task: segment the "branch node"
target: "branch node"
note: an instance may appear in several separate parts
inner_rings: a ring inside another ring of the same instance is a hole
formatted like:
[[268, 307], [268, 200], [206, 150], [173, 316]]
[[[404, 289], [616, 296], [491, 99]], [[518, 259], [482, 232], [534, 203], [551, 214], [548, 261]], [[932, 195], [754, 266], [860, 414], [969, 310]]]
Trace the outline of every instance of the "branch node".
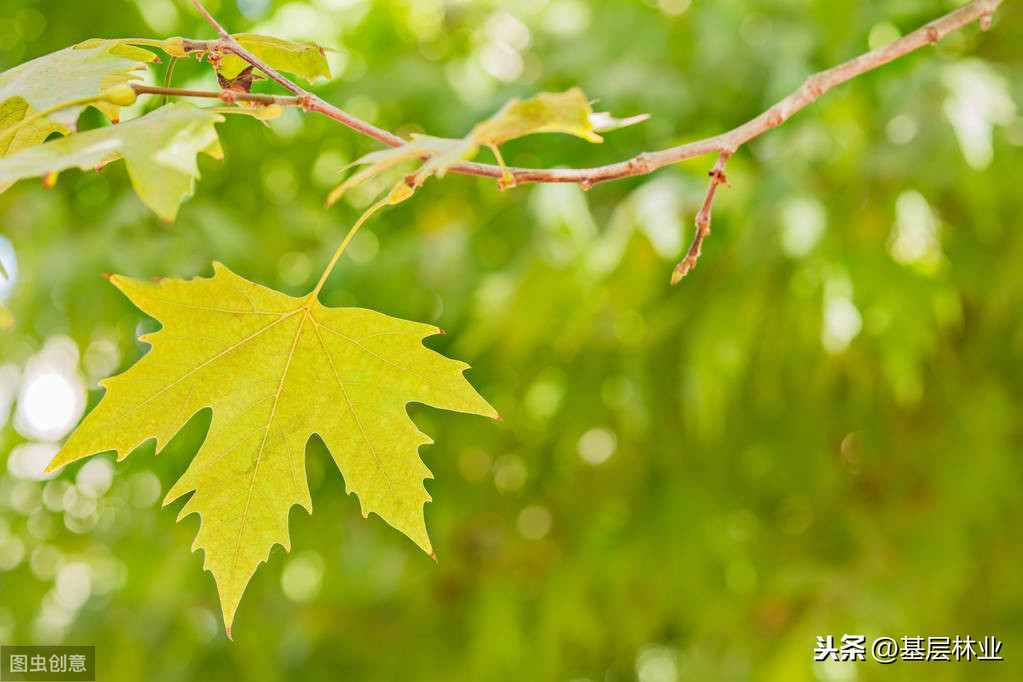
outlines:
[[987, 11], [981, 15], [979, 23], [980, 29], [984, 31], [988, 30], [990, 28], [992, 21], [992, 11]]
[[817, 99], [827, 88], [827, 78], [821, 73], [816, 73], [808, 77], [804, 84], [811, 97], [811, 101]]
[[940, 33], [937, 27], [932, 24], [929, 24], [924, 27], [928, 42], [932, 44], [937, 43], [940, 38]]
[[229, 106], [235, 105], [237, 101], [237, 97], [233, 91], [229, 90], [222, 90], [219, 95], [219, 99]]
[[583, 191], [587, 191], [593, 186], [593, 182], [587, 178], [580, 179], [578, 184]]
[[310, 93], [304, 93], [297, 96], [296, 100], [298, 104], [304, 111], [308, 112], [312, 109], [313, 95]]
[[781, 125], [785, 121], [782, 115], [776, 108], [772, 107], [768, 112], [766, 122], [767, 126], [773, 128]]
[[726, 174], [720, 168], [714, 167], [708, 174], [716, 184], [722, 184], [729, 188], [732, 186], [727, 181]]
[[650, 158], [648, 152], [640, 152], [635, 158], [637, 167], [642, 174], [650, 173], [653, 169], [650, 162]]

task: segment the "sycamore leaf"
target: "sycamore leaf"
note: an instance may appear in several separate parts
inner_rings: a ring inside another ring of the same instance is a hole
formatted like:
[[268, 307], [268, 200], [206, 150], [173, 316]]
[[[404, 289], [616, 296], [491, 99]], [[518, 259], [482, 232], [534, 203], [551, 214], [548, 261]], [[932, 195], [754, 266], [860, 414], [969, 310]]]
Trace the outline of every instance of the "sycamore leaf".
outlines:
[[[113, 40], [92, 40], [32, 60], [0, 74], [0, 133], [36, 113], [46, 111], [64, 103], [90, 97], [119, 84], [138, 79], [134, 71], [145, 68], [145, 63], [154, 61], [156, 57], [152, 52]], [[15, 137], [20, 142], [11, 144], [5, 153], [12, 153], [31, 145], [41, 143], [50, 132], [67, 133], [74, 129], [75, 123], [85, 104], [80, 104], [63, 108], [48, 115], [46, 119], [19, 130]], [[117, 120], [120, 108], [108, 102], [99, 101], [91, 104], [98, 108], [113, 121]]]
[[356, 166], [365, 166], [328, 194], [327, 206], [336, 203], [348, 190], [360, 185], [404, 161], [411, 159], [428, 159], [410, 180], [417, 187], [432, 173], [442, 177], [448, 168], [474, 155], [479, 147], [470, 140], [443, 138], [426, 135], [413, 134], [410, 142], [398, 147], [372, 152], [361, 157], [347, 166], [344, 170]]
[[12, 135], [3, 135], [4, 131], [22, 122], [31, 117], [36, 113], [25, 99], [19, 96], [14, 96], [0, 103], [0, 158], [4, 157], [26, 148], [40, 144], [53, 132], [67, 134], [67, 128], [44, 117], [35, 120], [22, 126]]
[[140, 338], [153, 349], [125, 373], [101, 382], [107, 392], [48, 466], [48, 471], [92, 454], [114, 450], [122, 460], [145, 440], [155, 438], [158, 453], [196, 411], [211, 407], [213, 415], [207, 438], [184, 474], [167, 493], [164, 504], [191, 493], [178, 518], [197, 512], [202, 524], [192, 548], [205, 550], [205, 567], [215, 576], [228, 635], [241, 595], [258, 565], [266, 560], [274, 543], [290, 550], [288, 515], [293, 505], [312, 511], [305, 471], [305, 445], [314, 433], [323, 439], [344, 478], [348, 492], [358, 495], [364, 517], [374, 512], [432, 555], [422, 508], [431, 499], [422, 482], [432, 476], [417, 454], [419, 446], [432, 442], [408, 417], [405, 405], [410, 402], [497, 418], [497, 414], [462, 375], [468, 365], [447, 358], [421, 345], [425, 337], [443, 332], [435, 326], [396, 319], [367, 309], [324, 307], [313, 293], [297, 299], [247, 281], [215, 262], [213, 277], [189, 280], [165, 279], [153, 284], [113, 275], [110, 279], [136, 306], [162, 323], [162, 329]]
[[[554, 132], [571, 134], [597, 143], [603, 139], [595, 132], [619, 128], [646, 120], [649, 116], [645, 114], [618, 120], [605, 112], [594, 113], [582, 89], [575, 87], [561, 93], [541, 93], [527, 100], [512, 99], [495, 114], [475, 126], [468, 135], [460, 139], [434, 137], [426, 135], [413, 135], [410, 141], [399, 147], [368, 153], [345, 168], [365, 166], [328, 194], [327, 205], [335, 203], [347, 191], [362, 184], [401, 162], [411, 158], [424, 159], [423, 165], [409, 177], [409, 183], [418, 188], [431, 174], [441, 177], [452, 167], [475, 156], [481, 146], [489, 147], [506, 173], [501, 186], [506, 186], [513, 181], [498, 150], [499, 145], [511, 139], [539, 133]], [[372, 208], [371, 213], [385, 203], [397, 203], [385, 200]]]
[[645, 115], [619, 121], [611, 118], [609, 114], [595, 114], [588, 99], [580, 88], [574, 87], [561, 93], [541, 93], [526, 100], [513, 99], [492, 116], [476, 126], [471, 134], [480, 145], [499, 145], [506, 141], [531, 134], [553, 132], [570, 134], [598, 143], [603, 139], [595, 133], [594, 116], [599, 123], [602, 118], [618, 121], [619, 125], [610, 127], [619, 127], [647, 119]]
[[[233, 35], [234, 39], [243, 47], [272, 68], [294, 74], [312, 83], [317, 77], [332, 78], [325, 55], [326, 48], [311, 42], [297, 43], [265, 35], [243, 33]], [[235, 55], [226, 54], [221, 58], [217, 71], [220, 77], [229, 81], [241, 74], [249, 65]]]
[[196, 156], [200, 151], [218, 159], [223, 157], [214, 124], [224, 121], [221, 115], [184, 103], [174, 103], [128, 122], [75, 134], [39, 145], [0, 160], [0, 190], [4, 189], [4, 183], [28, 177], [44, 176], [77, 166], [84, 170], [92, 170], [124, 157], [133, 187], [144, 202], [166, 221], [173, 221], [181, 202], [193, 194], [195, 181], [199, 176]]
[[[0, 104], [0, 160], [4, 157], [22, 150], [42, 143], [52, 132], [67, 134], [66, 128], [45, 118], [37, 118], [20, 126], [13, 134], [4, 134], [7, 129], [19, 124], [36, 114], [22, 97], [11, 97]], [[14, 180], [0, 180], [0, 192], [4, 191], [10, 187]]]

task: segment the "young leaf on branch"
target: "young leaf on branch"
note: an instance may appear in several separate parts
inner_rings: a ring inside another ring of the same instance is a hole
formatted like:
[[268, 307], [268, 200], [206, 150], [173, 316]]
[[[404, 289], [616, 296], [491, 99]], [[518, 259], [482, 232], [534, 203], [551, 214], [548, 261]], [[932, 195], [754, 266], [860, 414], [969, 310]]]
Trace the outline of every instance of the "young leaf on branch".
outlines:
[[[512, 99], [496, 113], [478, 124], [463, 138], [446, 138], [414, 134], [409, 142], [399, 147], [368, 153], [346, 167], [365, 166], [328, 194], [327, 205], [332, 205], [349, 190], [362, 184], [404, 161], [413, 158], [423, 160], [424, 164], [401, 182], [414, 190], [420, 186], [432, 175], [442, 178], [449, 169], [475, 156], [481, 146], [490, 147], [503, 169], [504, 165], [498, 147], [505, 142], [528, 135], [542, 133], [566, 133], [597, 143], [604, 141], [597, 131], [614, 129], [646, 120], [648, 115], [640, 115], [624, 119], [615, 119], [605, 112], [595, 113], [582, 90], [575, 87], [560, 93], [541, 93], [526, 100]], [[401, 192], [397, 186], [387, 196], [407, 198], [412, 192]], [[386, 200], [372, 207], [363, 220], [380, 206], [398, 201]], [[514, 182], [509, 173], [504, 180], [506, 184]]]
[[[251, 53], [275, 69], [296, 75], [311, 83], [318, 78], [331, 79], [331, 73], [325, 54], [328, 49], [311, 42], [299, 43], [259, 34], [241, 33], [232, 36], [237, 42]], [[246, 62], [233, 54], [225, 54], [220, 59], [216, 70], [219, 76], [229, 81], [234, 79], [251, 66]]]

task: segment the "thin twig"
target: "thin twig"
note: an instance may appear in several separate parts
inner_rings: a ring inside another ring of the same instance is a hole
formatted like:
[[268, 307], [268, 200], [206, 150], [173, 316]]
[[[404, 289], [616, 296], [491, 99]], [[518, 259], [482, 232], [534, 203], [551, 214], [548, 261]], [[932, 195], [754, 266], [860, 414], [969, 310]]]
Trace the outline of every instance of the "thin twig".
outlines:
[[294, 96], [285, 96], [257, 93], [246, 93], [229, 90], [213, 91], [208, 91], [152, 86], [136, 83], [131, 83], [132, 89], [138, 94], [155, 94], [169, 96], [216, 99], [232, 104], [237, 101], [254, 103], [264, 105], [295, 106], [302, 106], [301, 98]]
[[728, 186], [724, 169], [730, 154], [722, 150], [719, 155], [714, 167], [708, 174], [712, 178], [703, 204], [695, 219], [696, 229], [693, 241], [685, 257], [674, 269], [671, 276], [671, 284], [676, 286], [691, 269], [695, 267], [700, 256], [703, 241], [710, 234], [711, 214], [711, 208], [717, 187], [722, 184]]

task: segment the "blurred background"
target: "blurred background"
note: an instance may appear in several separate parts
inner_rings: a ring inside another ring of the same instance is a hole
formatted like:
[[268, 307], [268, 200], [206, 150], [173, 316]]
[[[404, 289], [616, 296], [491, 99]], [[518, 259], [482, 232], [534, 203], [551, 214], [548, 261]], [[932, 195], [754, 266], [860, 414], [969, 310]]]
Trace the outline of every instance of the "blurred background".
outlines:
[[[200, 158], [203, 180], [173, 226], [162, 224], [132, 193], [122, 163], [98, 173], [65, 172], [52, 190], [26, 180], [0, 196], [0, 298], [17, 320], [0, 342], [0, 642], [96, 644], [101, 680], [234, 679], [675, 681], [694, 680], [1017, 680], [1023, 678], [1023, 320], [1023, 116], [1023, 8], [1008, 1], [984, 34], [975, 25], [833, 91], [732, 158], [700, 266], [675, 289], [667, 279], [691, 238], [713, 156], [581, 192], [576, 186], [530, 186], [502, 192], [490, 181], [461, 176], [429, 181], [412, 201], [374, 216], [347, 251], [322, 300], [438, 324], [449, 332], [427, 343], [474, 366], [468, 376], [505, 418], [502, 423], [412, 405], [411, 416], [437, 442], [420, 453], [435, 475], [426, 514], [439, 564], [375, 516], [365, 521], [320, 442], [310, 442], [307, 457], [315, 514], [292, 513], [292, 554], [278, 546], [252, 580], [235, 619], [233, 644], [224, 635], [214, 582], [190, 548], [199, 521], [158, 504], [203, 440], [209, 417], [200, 412], [158, 458], [150, 442], [120, 464], [100, 455], [46, 478], [39, 471], [98, 397], [97, 380], [131, 366], [146, 350], [135, 337], [156, 327], [99, 275], [206, 277], [217, 259], [249, 279], [296, 295], [311, 289], [341, 237], [390, 176], [324, 211], [323, 201], [345, 163], [378, 146], [324, 118], [292, 111], [269, 125], [236, 116], [220, 126], [227, 161]], [[603, 145], [547, 134], [506, 144], [504, 158], [515, 165], [594, 165], [720, 132], [753, 117], [815, 72], [895, 38], [962, 3], [945, 1], [672, 0], [208, 0], [207, 5], [228, 28], [332, 45], [335, 81], [315, 84], [319, 95], [392, 131], [459, 136], [511, 97], [580, 85], [614, 115], [653, 114], [650, 122], [608, 134]], [[186, 2], [0, 0], [0, 70], [91, 37], [213, 36]], [[812, 663], [816, 637], [997, 636], [1004, 663]], [[175, 86], [214, 88], [213, 73], [193, 60], [177, 65]], [[92, 110], [81, 127], [107, 124]], [[164, 63], [146, 77], [162, 82]]]

